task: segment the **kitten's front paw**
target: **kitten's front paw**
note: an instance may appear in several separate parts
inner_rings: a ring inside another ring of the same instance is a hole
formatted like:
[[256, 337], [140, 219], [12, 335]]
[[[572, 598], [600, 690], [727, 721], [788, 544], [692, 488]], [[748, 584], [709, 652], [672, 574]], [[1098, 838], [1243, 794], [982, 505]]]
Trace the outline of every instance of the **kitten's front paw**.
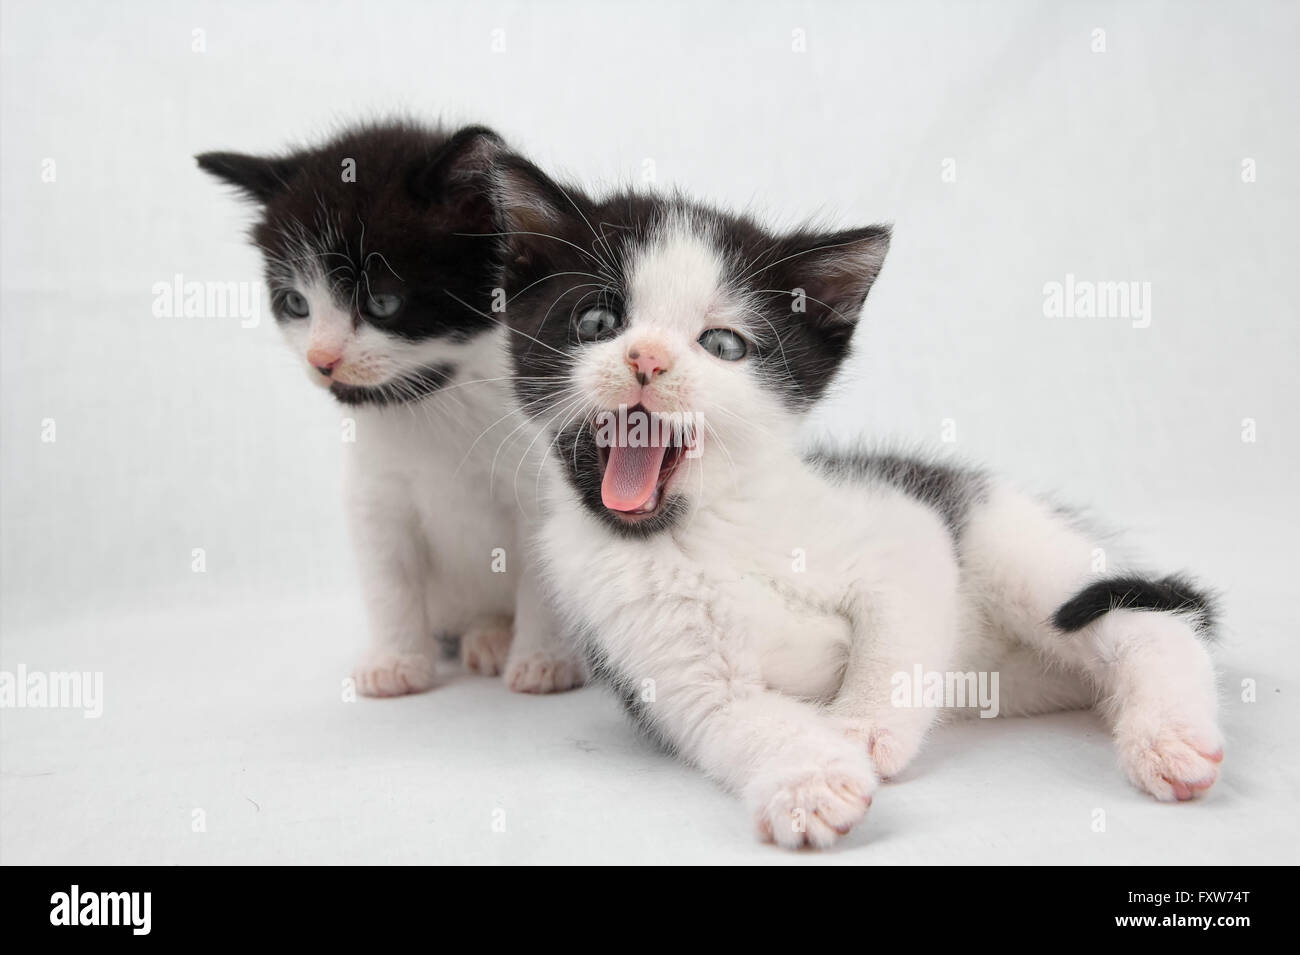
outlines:
[[578, 657], [556, 652], [539, 651], [513, 657], [506, 665], [504, 678], [510, 690], [515, 692], [540, 694], [565, 691], [584, 685], [588, 676], [586, 665]]
[[1210, 789], [1217, 780], [1223, 756], [1222, 736], [1213, 724], [1196, 730], [1184, 724], [1170, 723], [1153, 732], [1138, 732], [1117, 728], [1116, 739], [1122, 765], [1132, 782], [1161, 801], [1186, 801], [1198, 797]]
[[436, 682], [436, 669], [432, 656], [423, 654], [377, 653], [369, 656], [355, 668], [353, 675], [358, 691], [363, 695], [373, 697], [390, 697], [423, 692], [432, 688]]
[[895, 777], [904, 770], [920, 750], [928, 724], [917, 721], [888, 721], [878, 718], [863, 719], [845, 719], [842, 724], [848, 737], [858, 743], [870, 757], [877, 773], [885, 780]]
[[761, 838], [785, 848], [796, 849], [805, 847], [826, 848], [862, 820], [871, 804], [876, 779], [865, 754], [853, 758], [834, 760], [817, 769], [804, 768], [761, 778], [748, 787], [745, 800], [755, 808], [756, 825]]
[[512, 626], [509, 618], [487, 621], [470, 627], [462, 637], [460, 654], [462, 663], [469, 671], [486, 676], [495, 676], [504, 670], [512, 639]]

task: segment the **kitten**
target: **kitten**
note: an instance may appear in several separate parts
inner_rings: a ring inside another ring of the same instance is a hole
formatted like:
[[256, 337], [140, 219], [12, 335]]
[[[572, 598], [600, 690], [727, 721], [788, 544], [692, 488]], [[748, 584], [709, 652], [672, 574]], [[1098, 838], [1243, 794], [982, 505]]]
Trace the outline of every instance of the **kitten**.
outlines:
[[564, 690], [582, 683], [585, 669], [577, 653], [560, 643], [519, 547], [519, 526], [531, 508], [530, 481], [511, 481], [524, 467], [524, 430], [511, 410], [506, 329], [489, 308], [499, 266], [486, 173], [502, 141], [485, 127], [467, 127], [454, 133], [407, 123], [385, 123], [351, 128], [323, 145], [269, 157], [215, 151], [196, 157], [201, 168], [239, 189], [261, 207], [251, 238], [263, 253], [274, 315], [311, 380], [329, 392], [355, 424], [356, 442], [348, 448], [348, 511], [370, 622], [372, 647], [354, 673], [359, 691], [370, 696], [387, 696], [424, 691], [435, 685], [438, 636], [460, 635], [462, 660], [469, 669], [490, 675], [503, 671], [510, 688], [531, 693]]
[[540, 540], [545, 576], [570, 622], [585, 631], [594, 668], [612, 683], [637, 721], [665, 744], [743, 797], [762, 837], [788, 847], [827, 845], [862, 820], [881, 776], [895, 776], [911, 762], [946, 700], [925, 695], [909, 706], [898, 694], [918, 674], [997, 673], [1000, 713], [1019, 715], [1094, 706], [1109, 720], [1124, 769], [1136, 784], [1161, 800], [1192, 798], [1214, 783], [1222, 755], [1212, 663], [1200, 639], [1215, 623], [1210, 600], [1182, 579], [1092, 573], [1093, 537], [1068, 515], [978, 472], [898, 456], [826, 451], [801, 457], [796, 434], [801, 415], [822, 395], [849, 347], [856, 319], [889, 247], [887, 228], [773, 235], [752, 222], [684, 200], [625, 194], [599, 201], [558, 185], [525, 160], [505, 156], [496, 169], [498, 203], [507, 222], [506, 277], [518, 399], [545, 424], [555, 449], [547, 471], [547, 513]]

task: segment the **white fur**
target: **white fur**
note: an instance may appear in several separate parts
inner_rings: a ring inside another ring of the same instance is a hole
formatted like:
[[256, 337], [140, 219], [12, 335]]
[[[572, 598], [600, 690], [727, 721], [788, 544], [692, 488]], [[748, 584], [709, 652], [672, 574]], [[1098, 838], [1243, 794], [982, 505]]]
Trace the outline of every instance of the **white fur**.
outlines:
[[[283, 323], [289, 345], [302, 357], [315, 348], [343, 355], [330, 378], [307, 366], [308, 374], [324, 388], [333, 381], [362, 386], [378, 386], [430, 364], [450, 362], [458, 369], [452, 382], [420, 401], [387, 406], [340, 406], [341, 414], [356, 421], [356, 442], [347, 445], [347, 510], [370, 623], [370, 647], [353, 674], [359, 690], [368, 696], [389, 696], [428, 690], [437, 681], [437, 635], [461, 635], [461, 659], [471, 669], [491, 676], [503, 672], [511, 689], [528, 693], [564, 690], [583, 683], [585, 670], [573, 647], [562, 641], [549, 610], [538, 597], [521, 529], [535, 519], [537, 463], [544, 449], [534, 429], [512, 409], [504, 328], [460, 344], [439, 340], [409, 343], [364, 323], [357, 327], [320, 281], [307, 276], [299, 286], [311, 306], [311, 317]], [[516, 600], [523, 602], [524, 614], [516, 615]]]
[[[741, 290], [728, 290], [706, 231], [678, 219], [642, 250], [630, 269], [625, 330], [615, 339], [585, 347], [573, 379], [597, 409], [640, 402], [653, 411], [704, 414], [700, 457], [681, 461], [668, 492], [687, 497], [690, 512], [675, 527], [644, 539], [618, 535], [582, 505], [553, 462], [546, 473], [547, 515], [540, 542], [546, 577], [569, 623], [581, 627], [654, 728], [685, 757], [744, 798], [762, 836], [784, 846], [827, 845], [862, 819], [876, 786], [876, 774], [895, 775], [911, 761], [940, 711], [936, 706], [892, 706], [891, 679], [912, 669], [1002, 672], [1002, 713], [1028, 713], [1100, 703], [1112, 723], [1124, 767], [1136, 783], [1162, 799], [1199, 791], [1212, 782], [1218, 746], [1212, 669], [1188, 622], [1167, 613], [1113, 612], [1077, 634], [1060, 634], [1047, 624], [1052, 612], [1090, 578], [1093, 542], [1035, 501], [1000, 487], [971, 513], [960, 555], [939, 515], [895, 488], [826, 479], [803, 464], [796, 450], [796, 420], [744, 365], [717, 360], [695, 343], [702, 330], [723, 326], [754, 337], [767, 330], [749, 326]], [[628, 350], [651, 347], [667, 356], [668, 370], [643, 387], [626, 361]]]

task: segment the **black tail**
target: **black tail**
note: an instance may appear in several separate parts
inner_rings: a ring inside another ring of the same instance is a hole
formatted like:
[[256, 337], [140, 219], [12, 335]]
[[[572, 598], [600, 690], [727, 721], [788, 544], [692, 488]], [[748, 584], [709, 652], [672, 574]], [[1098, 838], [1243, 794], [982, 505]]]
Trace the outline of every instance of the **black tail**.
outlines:
[[1197, 632], [1207, 639], [1214, 639], [1218, 613], [1213, 597], [1198, 587], [1187, 577], [1175, 575], [1154, 579], [1134, 575], [1104, 578], [1093, 582], [1063, 604], [1053, 616], [1053, 625], [1065, 632], [1076, 632], [1112, 610], [1127, 609], [1175, 612], [1189, 615]]

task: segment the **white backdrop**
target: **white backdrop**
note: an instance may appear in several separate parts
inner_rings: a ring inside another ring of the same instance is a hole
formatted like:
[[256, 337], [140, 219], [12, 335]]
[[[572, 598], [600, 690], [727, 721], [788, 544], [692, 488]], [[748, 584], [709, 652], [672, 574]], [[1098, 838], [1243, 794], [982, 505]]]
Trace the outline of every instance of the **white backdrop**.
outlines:
[[[1219, 789], [1225, 856], [1247, 861], [1296, 846], [1267, 832], [1270, 800], [1295, 789], [1295, 769], [1274, 770], [1295, 688], [1295, 500], [1298, 322], [1295, 291], [1300, 11], [1293, 4], [1101, 3], [145, 3], [4, 2], [0, 129], [0, 453], [0, 663], [104, 671], [112, 701], [93, 731], [70, 714], [3, 713], [5, 783], [0, 860], [195, 861], [218, 858], [331, 859], [320, 830], [357, 857], [390, 858], [399, 851], [342, 803], [306, 811], [315, 828], [252, 829], [197, 845], [159, 820], [228, 788], [251, 734], [317, 720], [363, 634], [338, 500], [339, 412], [303, 379], [269, 319], [156, 317], [156, 282], [260, 280], [260, 260], [243, 238], [252, 213], [196, 169], [191, 155], [206, 149], [272, 150], [327, 133], [340, 121], [396, 112], [491, 124], [548, 169], [599, 185], [645, 179], [792, 223], [815, 214], [842, 225], [893, 221], [894, 248], [868, 305], [851, 372], [815, 424], [841, 435], [892, 436], [961, 455], [1093, 507], [1172, 569], [1190, 567], [1225, 591], [1225, 720], [1244, 744]], [[470, 728], [481, 706], [536, 732], [535, 706], [581, 722], [556, 737], [605, 734], [646, 772], [677, 772], [631, 740], [601, 696], [589, 691], [562, 702], [500, 698], [480, 684], [460, 683], [415, 701], [357, 706], [376, 726], [346, 724], [367, 753], [378, 731], [417, 741], [450, 713]], [[1150, 320], [1045, 316], [1045, 284], [1077, 281], [1150, 283]], [[684, 772], [670, 778], [733, 827], [695, 850], [750, 847], [739, 809]], [[547, 858], [547, 828], [539, 823], [509, 851], [455, 839], [429, 858]], [[50, 839], [41, 827], [94, 791], [106, 826]], [[483, 764], [507, 765], [486, 736], [439, 752], [444, 768], [462, 756], [465, 787]], [[263, 754], [269, 789], [303, 782], [278, 776], [285, 755], [316, 744], [297, 738]], [[1093, 737], [1097, 765], [1116, 778], [1097, 723], [1043, 723]], [[394, 741], [414, 794], [423, 763]], [[658, 840], [632, 836], [623, 858], [645, 857]], [[1258, 680], [1258, 704], [1236, 702], [1241, 679]], [[539, 799], [537, 773], [519, 779], [519, 799]], [[1002, 860], [1051, 850], [1038, 835]], [[1159, 861], [1141, 841], [1129, 845], [1131, 860]], [[133, 768], [152, 773], [150, 788], [123, 781]], [[63, 778], [31, 784], [54, 761]], [[1110, 798], [1137, 799], [1108, 776]], [[205, 551], [206, 573], [192, 572], [193, 549]], [[395, 768], [377, 768], [391, 797]], [[590, 857], [612, 850], [601, 832]], [[950, 840], [930, 849], [958, 859]]]

